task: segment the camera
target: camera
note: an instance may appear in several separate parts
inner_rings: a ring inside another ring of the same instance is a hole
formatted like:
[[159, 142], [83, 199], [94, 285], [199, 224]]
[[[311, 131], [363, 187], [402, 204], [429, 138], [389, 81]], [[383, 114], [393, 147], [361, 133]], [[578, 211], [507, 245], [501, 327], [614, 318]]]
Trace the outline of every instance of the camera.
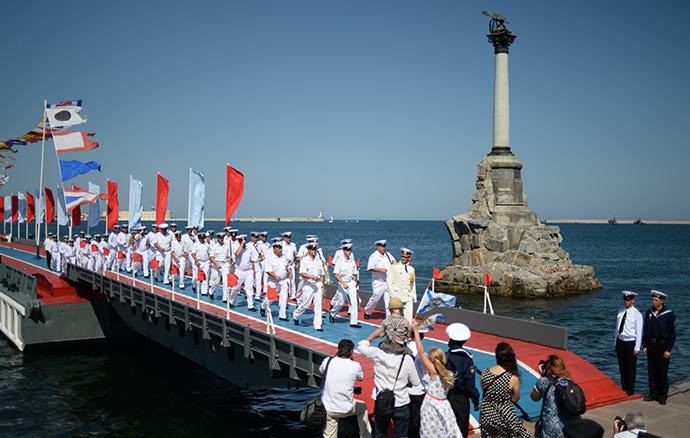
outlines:
[[622, 417], [618, 416], [616, 416], [614, 420], [618, 432], [627, 431], [628, 427], [625, 421]]

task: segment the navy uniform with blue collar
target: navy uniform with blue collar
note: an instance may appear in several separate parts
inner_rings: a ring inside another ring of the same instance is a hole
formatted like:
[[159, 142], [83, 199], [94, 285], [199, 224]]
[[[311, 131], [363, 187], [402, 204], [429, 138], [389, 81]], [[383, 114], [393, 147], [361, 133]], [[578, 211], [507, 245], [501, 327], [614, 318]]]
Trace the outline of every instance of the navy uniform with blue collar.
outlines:
[[[649, 401], [655, 400], [662, 404], [666, 404], [669, 386], [667, 378], [671, 352], [676, 340], [675, 327], [675, 314], [665, 306], [666, 294], [659, 291], [651, 290], [653, 306], [645, 312], [642, 344], [648, 360], [649, 395], [643, 399]], [[655, 298], [658, 304], [655, 308]]]
[[464, 437], [468, 436], [470, 409], [469, 401], [471, 400], [475, 409], [479, 403], [479, 393], [476, 387], [475, 369], [472, 356], [468, 351], [463, 348], [464, 343], [470, 338], [471, 334], [469, 329], [466, 325], [459, 323], [453, 323], [447, 327], [446, 332], [449, 338], [449, 350], [447, 354], [447, 359], [446, 368], [455, 374], [455, 382], [453, 387], [448, 393], [448, 399], [456, 417], [457, 423]]

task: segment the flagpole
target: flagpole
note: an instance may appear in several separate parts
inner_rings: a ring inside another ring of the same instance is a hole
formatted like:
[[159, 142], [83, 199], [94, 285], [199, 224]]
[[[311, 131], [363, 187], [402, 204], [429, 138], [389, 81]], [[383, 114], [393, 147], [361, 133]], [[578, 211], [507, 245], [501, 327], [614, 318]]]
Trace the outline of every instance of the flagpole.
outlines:
[[189, 184], [188, 205], [188, 215], [187, 224], [188, 226], [192, 226], [191, 222], [192, 214], [191, 207], [192, 209], [192, 169], [190, 166], [189, 171]]
[[[109, 200], [109, 196], [108, 195], [106, 198], [106, 212], [104, 224], [104, 228], [105, 228], [104, 232], [107, 237], [108, 228], [107, 226], [108, 220]], [[107, 178], [106, 181], [106, 191], [109, 195], [109, 189], [108, 186], [109, 178]]]
[[[40, 177], [39, 178], [39, 205], [40, 207], [43, 197], [44, 164], [45, 152], [45, 144], [46, 130], [47, 116], [46, 111], [47, 101], [45, 98], [42, 112], [43, 122], [41, 152]], [[37, 220], [35, 226], [36, 230], [35, 232], [36, 246], [36, 259], [40, 258], [40, 224]], [[47, 220], [46, 222], [46, 236], [47, 234]]]

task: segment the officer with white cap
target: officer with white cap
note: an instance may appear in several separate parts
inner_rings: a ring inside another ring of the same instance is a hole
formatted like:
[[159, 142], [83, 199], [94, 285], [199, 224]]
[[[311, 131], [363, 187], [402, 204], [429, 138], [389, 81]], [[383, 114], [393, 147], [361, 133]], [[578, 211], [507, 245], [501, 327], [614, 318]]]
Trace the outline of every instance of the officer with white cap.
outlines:
[[333, 323], [336, 315], [341, 309], [345, 301], [346, 295], [351, 303], [350, 310], [350, 327], [361, 328], [358, 321], [357, 290], [357, 269], [355, 261], [352, 255], [352, 243], [347, 243], [342, 245], [343, 255], [335, 265], [333, 273], [338, 285], [337, 291], [331, 300], [331, 308], [329, 314], [329, 321]]
[[[332, 262], [333, 265], [337, 264], [338, 260], [343, 256], [343, 251], [342, 246], [348, 244], [352, 244], [352, 239], [347, 238], [349, 239], [342, 239], [340, 242], [341, 248], [337, 249], [333, 257]], [[354, 258], [354, 252], [350, 255]]]
[[668, 393], [668, 370], [672, 349], [676, 341], [675, 323], [676, 317], [672, 310], [665, 305], [667, 294], [657, 290], [651, 290], [652, 303], [651, 308], [647, 310], [644, 319], [642, 346], [648, 360], [649, 393], [643, 401], [657, 400], [662, 405], [666, 404]]
[[99, 251], [101, 255], [101, 264], [100, 269], [96, 268], [97, 272], [104, 272], [109, 269], [108, 263], [108, 259], [110, 256], [110, 247], [106, 235], [104, 234], [98, 243], [99, 247]]
[[108, 244], [107, 268], [114, 272], [118, 270], [117, 256], [118, 246], [118, 235], [120, 228], [119, 224], [114, 224], [108, 236], [107, 242]]
[[634, 393], [636, 378], [636, 371], [637, 357], [641, 349], [643, 324], [643, 317], [640, 311], [635, 308], [635, 300], [638, 295], [636, 292], [624, 290], [622, 293], [624, 301], [624, 308], [620, 309], [617, 315], [616, 329], [614, 340], [614, 345], [617, 357], [621, 379], [621, 388], [630, 395]]
[[255, 288], [257, 297], [260, 301], [260, 298], [265, 291], [264, 284], [266, 280], [265, 270], [266, 264], [267, 253], [272, 251], [271, 242], [270, 244], [267, 240], [268, 231], [263, 231], [259, 233], [259, 239], [256, 244], [256, 246], [258, 253], [258, 260], [255, 278]]
[[156, 258], [157, 250], [155, 246], [159, 233], [159, 229], [156, 223], [151, 225], [151, 230], [146, 233], [146, 237], [149, 245], [148, 250], [149, 254], [148, 255], [149, 262]]
[[[129, 268], [131, 271], [131, 266], [129, 266], [129, 261], [132, 259], [128, 259], [128, 254], [131, 256], [129, 252], [129, 236], [128, 229], [126, 225], [120, 226], [120, 230], [117, 234], [117, 254], [116, 259], [117, 271], [120, 272]], [[124, 258], [121, 256], [124, 255]]]
[[401, 257], [400, 262], [392, 265], [388, 272], [387, 279], [388, 290], [391, 298], [397, 297], [403, 302], [404, 308], [404, 316], [410, 322], [412, 322], [413, 316], [413, 303], [417, 302], [416, 286], [415, 279], [416, 276], [415, 269], [411, 264], [411, 259], [413, 251], [407, 248], [401, 248]]
[[92, 269], [96, 272], [102, 272], [103, 268], [103, 256], [101, 248], [101, 243], [102, 243], [100, 234], [95, 234], [93, 240], [89, 246], [91, 251], [91, 255], [93, 262]]
[[178, 229], [173, 233], [173, 239], [171, 242], [171, 260], [178, 268], [179, 286], [180, 290], [185, 288], [185, 275], [187, 259], [187, 253], [185, 250], [184, 244], [182, 241], [182, 234]]
[[228, 284], [227, 279], [228, 275], [231, 271], [232, 256], [230, 248], [230, 243], [224, 243], [224, 233], [220, 232], [216, 234], [216, 242], [209, 245], [209, 296], [213, 299], [216, 287], [222, 283], [222, 301], [228, 301]]
[[[150, 245], [148, 235], [146, 232], [146, 227], [142, 225], [136, 228], [136, 233], [134, 237], [135, 245], [135, 253], [141, 260], [140, 265], [144, 277], [148, 278], [150, 274], [149, 269], [150, 260], [149, 255], [149, 247]], [[133, 261], [132, 266], [134, 272], [138, 272], [139, 268], [138, 264]]]
[[210, 239], [210, 233], [204, 234], [200, 232], [197, 236], [199, 240], [195, 243], [192, 255], [196, 269], [197, 275], [192, 279], [193, 283], [199, 282], [199, 271], [203, 272], [204, 276], [200, 283], [200, 289], [199, 293], [203, 295], [208, 295], [209, 263], [210, 249], [206, 239]]
[[290, 280], [290, 299], [295, 299], [296, 297], [295, 279], [294, 277], [296, 268], [295, 264], [297, 252], [297, 248], [294, 242], [291, 241], [292, 231], [286, 231], [280, 234], [283, 240], [283, 255], [288, 261], [290, 265], [292, 274]]
[[255, 231], [251, 231], [249, 234], [249, 241], [247, 244], [247, 248], [255, 253], [256, 261], [253, 266], [254, 274], [253, 282], [254, 296], [257, 301], [260, 301], [261, 293], [261, 282], [263, 274], [260, 264], [260, 261], [264, 258], [259, 247], [259, 232]]
[[367, 271], [372, 272], [372, 294], [367, 304], [364, 309], [364, 319], [369, 319], [381, 298], [383, 297], [386, 310], [386, 315], [389, 316], [390, 314], [388, 307], [390, 296], [388, 292], [387, 277], [388, 271], [396, 261], [394, 257], [386, 250], [386, 240], [382, 239], [375, 242], [376, 250], [370, 255], [367, 265]]
[[[293, 314], [293, 321], [295, 325], [299, 325], [299, 318], [314, 302], [314, 315], [313, 322], [314, 328], [318, 331], [323, 331], [322, 326], [322, 315], [323, 283], [325, 272], [323, 263], [319, 258], [316, 253], [318, 246], [316, 243], [311, 243], [307, 246], [308, 254], [301, 260], [299, 271], [300, 276], [304, 281], [302, 288], [302, 295], [297, 308]], [[285, 251], [285, 245], [283, 245], [283, 251]]]
[[[280, 240], [273, 242], [271, 247], [272, 255], [264, 260], [265, 264], [266, 283], [267, 287], [274, 287], [278, 293], [279, 301], [279, 319], [283, 321], [287, 321], [287, 304], [289, 292], [289, 274], [290, 268], [289, 263], [283, 255], [283, 246]], [[267, 309], [267, 301], [264, 301], [261, 306], [261, 315], [264, 316]]]
[[465, 324], [459, 323], [454, 323], [447, 326], [446, 333], [449, 338], [446, 368], [454, 374], [455, 378], [455, 382], [453, 388], [449, 391], [447, 396], [456, 417], [457, 423], [464, 437], [468, 437], [470, 400], [472, 401], [474, 409], [478, 411], [479, 399], [479, 393], [476, 387], [475, 369], [472, 356], [468, 351], [463, 348], [465, 342], [471, 337], [471, 333], [469, 329]]
[[255, 272], [254, 267], [258, 260], [258, 253], [254, 252], [247, 246], [245, 233], [237, 236], [238, 248], [234, 253], [235, 261], [235, 274], [238, 279], [238, 283], [231, 289], [229, 301], [232, 308], [234, 305], [234, 301], [243, 285], [247, 298], [248, 310], [255, 311], [254, 300], [254, 290], [253, 285]]
[[168, 286], [170, 283], [169, 277], [171, 261], [171, 252], [172, 236], [168, 231], [168, 224], [163, 223], [158, 226], [159, 230], [156, 236], [155, 247], [157, 251], [156, 258], [163, 267], [163, 283]]
[[50, 231], [46, 236], [43, 243], [46, 260], [46, 265], [49, 270], [53, 269], [52, 258], [52, 254], [54, 242], [52, 233]]
[[[197, 237], [194, 231], [194, 227], [189, 225], [185, 227], [185, 233], [181, 236], [181, 240], [185, 254], [186, 262], [186, 266], [191, 267], [192, 273], [192, 288], [195, 289], [197, 273], [196, 270], [196, 265], [192, 256], [193, 250], [194, 252], [194, 247], [197, 241]], [[186, 273], [181, 271], [180, 275], [182, 276], [186, 275]]]

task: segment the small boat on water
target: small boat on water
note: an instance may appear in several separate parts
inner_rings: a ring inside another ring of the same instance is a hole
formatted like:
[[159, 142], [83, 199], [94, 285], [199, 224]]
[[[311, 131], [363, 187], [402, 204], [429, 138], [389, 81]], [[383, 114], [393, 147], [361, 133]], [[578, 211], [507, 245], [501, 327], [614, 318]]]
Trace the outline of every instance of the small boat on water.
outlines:
[[642, 220], [641, 218], [638, 218], [632, 223], [636, 225], [641, 225], [645, 224]]
[[610, 219], [609, 218], [608, 223], [612, 225], [616, 225], [617, 223], [617, 219], [614, 217]]

